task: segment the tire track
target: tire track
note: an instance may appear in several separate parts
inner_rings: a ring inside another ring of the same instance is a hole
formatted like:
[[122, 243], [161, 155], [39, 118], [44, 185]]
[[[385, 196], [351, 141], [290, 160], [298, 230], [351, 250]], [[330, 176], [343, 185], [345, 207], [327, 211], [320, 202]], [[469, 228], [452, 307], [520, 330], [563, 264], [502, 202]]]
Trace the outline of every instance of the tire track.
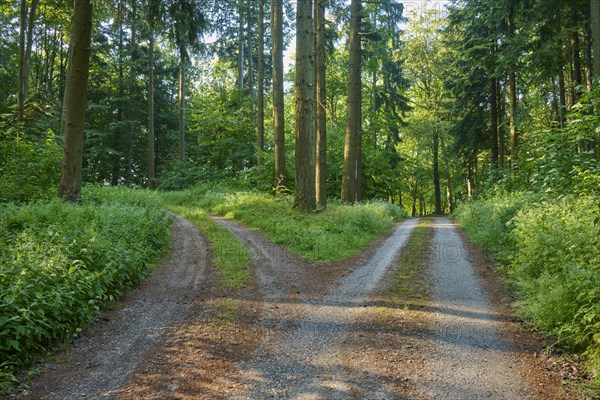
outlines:
[[[339, 349], [349, 335], [356, 334], [360, 325], [357, 321], [363, 314], [371, 293], [391, 265], [406, 242], [418, 220], [410, 220], [398, 226], [393, 233], [377, 250], [370, 260], [324, 291], [310, 290], [311, 286], [318, 287], [318, 269], [311, 269], [310, 264], [290, 255], [278, 246], [272, 244], [262, 236], [232, 221], [216, 218], [218, 222], [231, 231], [246, 244], [253, 254], [260, 288], [263, 298], [263, 315], [261, 323], [266, 330], [264, 341], [251, 360], [242, 364], [239, 369], [246, 382], [245, 392], [230, 396], [237, 399], [275, 398], [306, 399], [342, 399], [355, 397], [357, 392], [367, 397], [378, 391], [378, 398], [390, 398], [381, 381], [370, 382], [364, 380], [362, 375], [353, 375], [347, 367], [348, 363]], [[297, 293], [308, 288], [303, 296]]]

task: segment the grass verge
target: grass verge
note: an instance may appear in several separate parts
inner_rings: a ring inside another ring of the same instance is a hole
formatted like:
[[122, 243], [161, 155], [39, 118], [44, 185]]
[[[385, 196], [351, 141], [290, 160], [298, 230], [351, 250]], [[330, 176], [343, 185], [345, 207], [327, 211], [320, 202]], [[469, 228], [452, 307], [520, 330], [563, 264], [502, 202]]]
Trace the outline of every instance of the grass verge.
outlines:
[[429, 298], [429, 284], [427, 268], [429, 256], [428, 250], [432, 248], [433, 234], [429, 220], [424, 219], [417, 225], [416, 225], [410, 238], [403, 250], [399, 261], [401, 265], [392, 275], [390, 287], [388, 293], [388, 301], [392, 303], [396, 308], [413, 309], [422, 306]]
[[164, 199], [168, 204], [199, 208], [209, 212], [239, 221], [267, 236], [273, 242], [284, 246], [291, 252], [306, 259], [317, 262], [328, 262], [340, 260], [358, 253], [374, 240], [388, 231], [399, 220], [407, 217], [399, 207], [383, 202], [375, 202], [353, 205], [347, 205], [331, 202], [325, 211], [311, 214], [305, 214], [292, 207], [292, 197], [274, 197], [264, 193], [236, 191], [222, 188], [212, 189], [203, 185], [187, 191], [164, 193]]
[[157, 200], [146, 196], [140, 197], [136, 191], [119, 188], [102, 188], [92, 187], [85, 190], [82, 204], [70, 204], [57, 200], [22, 205], [0, 204], [0, 390], [6, 390], [17, 381], [14, 373], [48, 350], [49, 345], [65, 342], [96, 316], [103, 305], [115, 300], [146, 275], [168, 248], [170, 237], [170, 221]]

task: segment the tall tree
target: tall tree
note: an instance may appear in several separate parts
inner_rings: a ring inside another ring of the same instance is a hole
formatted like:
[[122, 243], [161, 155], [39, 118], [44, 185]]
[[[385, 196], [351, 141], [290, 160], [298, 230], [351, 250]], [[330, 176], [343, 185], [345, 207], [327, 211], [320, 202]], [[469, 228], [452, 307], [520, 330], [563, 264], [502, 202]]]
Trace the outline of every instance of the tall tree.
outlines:
[[316, 44], [315, 48], [316, 56], [316, 160], [315, 180], [316, 188], [316, 199], [317, 207], [322, 209], [326, 207], [327, 203], [327, 150], [326, 103], [327, 99], [326, 86], [326, 60], [325, 37], [325, 22], [326, 0], [315, 0], [315, 18]]
[[316, 209], [315, 175], [315, 51], [313, 12], [313, 0], [298, 0], [297, 4], [296, 27], [296, 78], [295, 82], [296, 96], [296, 143], [295, 147], [296, 151], [295, 160], [296, 168], [295, 206], [307, 212]]
[[265, 78], [264, 45], [265, 38], [264, 31], [264, 0], [259, 0], [258, 3], [259, 10], [258, 15], [258, 66], [257, 77], [258, 81], [257, 108], [257, 117], [258, 147], [259, 155], [257, 159], [257, 163], [260, 167], [265, 163], [262, 154], [264, 151], [264, 134], [265, 130], [264, 119], [264, 82]]
[[361, 117], [362, 104], [361, 91], [362, 84], [361, 79], [361, 40], [359, 35], [361, 27], [361, 4], [360, 0], [352, 0], [351, 5], [351, 9], [349, 33], [349, 62], [346, 130], [344, 146], [344, 157], [342, 181], [341, 196], [342, 202], [353, 203], [357, 201], [360, 190], [359, 185], [359, 174], [361, 170], [362, 156], [360, 151]]
[[129, 78], [128, 121], [127, 147], [126, 152], [126, 161], [125, 184], [129, 186], [131, 183], [133, 172], [133, 156], [135, 119], [135, 85], [136, 81], [137, 35], [137, 0], [131, 0], [130, 21], [131, 21], [130, 32], [130, 61]]
[[89, 74], [92, 21], [92, 0], [74, 0], [74, 8], [71, 29], [71, 38], [63, 113], [63, 127], [64, 143], [59, 196], [67, 201], [79, 201], [81, 193], [84, 139], [85, 116], [87, 101], [87, 89]]
[[272, 95], [273, 111], [274, 139], [275, 161], [275, 186], [285, 186], [286, 180], [285, 149], [284, 102], [283, 60], [283, 4], [282, 0], [271, 0], [272, 45], [273, 85]]
[[179, 158], [182, 162], [186, 161], [186, 122], [185, 118], [186, 96], [186, 69], [189, 62], [189, 49], [199, 49], [199, 42], [207, 23], [205, 16], [199, 8], [199, 4], [193, 0], [171, 0], [169, 7], [169, 13], [172, 20], [171, 27], [171, 33], [175, 43], [179, 56]]
[[600, 0], [590, 0], [592, 32], [592, 39], [594, 67], [594, 74], [600, 74]]

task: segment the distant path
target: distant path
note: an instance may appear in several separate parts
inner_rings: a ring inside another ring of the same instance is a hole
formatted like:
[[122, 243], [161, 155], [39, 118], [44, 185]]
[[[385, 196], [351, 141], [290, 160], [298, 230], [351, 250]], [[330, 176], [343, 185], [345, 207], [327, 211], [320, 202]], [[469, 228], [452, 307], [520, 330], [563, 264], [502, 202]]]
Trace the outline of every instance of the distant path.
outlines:
[[111, 314], [109, 321], [101, 321], [86, 335], [71, 346], [64, 362], [53, 362], [44, 367], [42, 375], [35, 378], [30, 389], [24, 394], [23, 398], [67, 399], [93, 399], [108, 397], [124, 383], [135, 369], [153, 349], [156, 343], [160, 343], [168, 333], [185, 314], [195, 295], [196, 290], [203, 276], [208, 257], [206, 243], [196, 228], [188, 221], [175, 215], [173, 223], [173, 248], [166, 262], [143, 281], [141, 285], [129, 294], [119, 310]]

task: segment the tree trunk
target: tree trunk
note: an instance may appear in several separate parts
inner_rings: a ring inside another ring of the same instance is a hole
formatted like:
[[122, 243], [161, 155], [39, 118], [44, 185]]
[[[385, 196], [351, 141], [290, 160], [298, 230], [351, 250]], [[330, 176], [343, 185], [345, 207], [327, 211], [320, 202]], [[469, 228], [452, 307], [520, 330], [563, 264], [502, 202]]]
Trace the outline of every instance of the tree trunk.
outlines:
[[126, 163], [125, 185], [130, 186], [133, 174], [133, 156], [135, 119], [135, 104], [134, 100], [135, 92], [135, 82], [136, 68], [135, 68], [137, 44], [136, 30], [137, 18], [137, 0], [131, 0], [131, 26], [130, 49], [129, 91], [128, 106], [128, 129], [127, 140]]
[[592, 89], [593, 81], [593, 70], [592, 47], [592, 39], [591, 24], [587, 19], [584, 24], [584, 32], [585, 54], [585, 72], [587, 92], [590, 93]]
[[360, 0], [352, 0], [351, 5], [350, 33], [349, 44], [349, 74], [348, 81], [347, 114], [346, 130], [344, 148], [344, 157], [342, 183], [341, 198], [341, 202], [354, 203], [357, 199], [357, 182], [360, 159], [360, 155], [357, 150], [360, 132], [361, 120], [361, 44], [359, 34], [361, 23], [361, 5]]
[[313, 0], [297, 0], [296, 32], [296, 78], [295, 82], [296, 96], [296, 154], [295, 158], [296, 170], [295, 205], [303, 211], [311, 211], [316, 209], [315, 176], [315, 80], [314, 24], [312, 8]]
[[[121, 176], [121, 143], [123, 120], [123, 113], [124, 83], [123, 49], [123, 34], [124, 36], [123, 22], [124, 18], [119, 18], [118, 53], [118, 90], [119, 96], [117, 104], [117, 116], [116, 114], [117, 124], [114, 130], [112, 146], [114, 152], [112, 156], [112, 165], [111, 184], [116, 187], [119, 183], [119, 180]], [[118, 6], [122, 10], [124, 7], [121, 1]]]
[[238, 5], [239, 22], [238, 31], [238, 88], [241, 94], [244, 88], [244, 62], [245, 58], [244, 31], [243, 0], [239, 0]]
[[448, 206], [449, 211], [451, 214], [454, 210], [453, 187], [451, 178], [451, 174], [448, 157], [447, 157], [446, 153], [445, 140], [445, 136], [443, 132], [440, 136], [440, 140], [442, 155], [444, 163], [444, 167], [446, 174], [446, 190]]
[[149, 29], [148, 69], [148, 184], [150, 188], [154, 188], [156, 186], [155, 165], [155, 136], [154, 107], [154, 23], [151, 21]]
[[[580, 51], [580, 45], [579, 32], [575, 29], [572, 33], [571, 43], [572, 45], [573, 74], [573, 79], [575, 86], [573, 89], [572, 105], [576, 104], [579, 100], [581, 93], [581, 87], [583, 83], [582, 72], [581, 58]], [[578, 13], [577, 9], [573, 6], [572, 13], [572, 23], [574, 27], [578, 27]]]
[[28, 72], [30, 67], [30, 63], [33, 43], [33, 30], [35, 22], [38, 3], [38, 0], [32, 0], [29, 12], [27, 27], [26, 42], [26, 50], [25, 54], [24, 65], [25, 70], [23, 83], [24, 99], [27, 96], [29, 87], [28, 82]]
[[490, 87], [491, 91], [490, 95], [491, 101], [491, 132], [490, 136], [491, 142], [491, 165], [494, 169], [498, 167], [498, 154], [499, 150], [498, 145], [498, 104], [497, 81], [495, 78], [492, 78]]
[[558, 81], [559, 89], [559, 115], [561, 129], [565, 127], [566, 119], [566, 103], [567, 105], [566, 98], [566, 87], [563, 69], [561, 65], [561, 69], [559, 73], [559, 83]]
[[284, 106], [283, 57], [283, 9], [282, 0], [271, 0], [272, 24], [272, 42], [273, 86], [273, 112], [275, 159], [275, 187], [285, 186], [286, 182], [285, 147]]
[[600, 74], [600, 0], [590, 0], [591, 6], [591, 13], [592, 35], [593, 57], [593, 64], [594, 74]]
[[325, 28], [325, 20], [326, 0], [315, 0], [316, 52], [316, 119], [317, 123], [316, 132], [316, 194], [317, 208], [324, 209], [327, 205], [327, 157], [326, 100], [326, 55], [324, 42]]
[[255, 84], [254, 79], [254, 63], [252, 30], [252, 25], [248, 22], [247, 31], [247, 44], [248, 52], [247, 50], [248, 58], [248, 86], [250, 95], [253, 101], [255, 97], [255, 92], [254, 88]]
[[179, 158], [181, 162], [185, 162], [186, 158], [185, 127], [185, 61], [185, 53], [184, 49], [180, 49], [180, 59], [179, 82]]
[[19, 47], [18, 72], [18, 87], [17, 96], [18, 106], [17, 117], [19, 121], [22, 121], [24, 116], [25, 88], [26, 71], [25, 67], [26, 43], [27, 6], [26, 0], [21, 0], [20, 11]]
[[435, 214], [442, 214], [441, 199], [440, 179], [439, 166], [439, 136], [440, 134], [436, 126], [433, 138], [433, 180], [435, 200]]
[[[505, 115], [505, 101], [503, 100], [498, 102], [498, 120], [500, 123], [498, 128], [499, 161], [499, 165], [501, 169], [505, 169], [506, 153], [506, 146], [505, 131], [503, 122]], [[499, 79], [498, 82], [497, 91], [499, 95], [499, 99], [504, 99], [504, 93]]]
[[71, 29], [71, 39], [64, 104], [63, 119], [63, 129], [64, 140], [63, 157], [61, 169], [61, 179], [59, 189], [59, 196], [67, 201], [79, 201], [81, 194], [84, 141], [85, 116], [87, 101], [87, 91], [89, 68], [92, 21], [92, 0], [75, 0]]
[[[517, 149], [519, 142], [517, 124], [517, 99], [516, 74], [513, 65], [509, 66], [509, 102], [510, 112], [509, 121], [511, 145], [510, 149], [511, 157], [511, 174], [515, 177], [517, 166], [516, 167]], [[511, 0], [508, 21], [509, 36], [513, 39], [515, 35], [514, 8], [514, 0]]]
[[264, 55], [264, 0], [259, 0], [258, 31], [258, 64], [257, 69], [258, 78], [257, 113], [258, 147], [259, 153], [257, 160], [258, 167], [264, 165], [264, 159], [262, 155], [264, 151], [264, 132], [265, 128], [264, 123], [264, 74], [265, 70]]

